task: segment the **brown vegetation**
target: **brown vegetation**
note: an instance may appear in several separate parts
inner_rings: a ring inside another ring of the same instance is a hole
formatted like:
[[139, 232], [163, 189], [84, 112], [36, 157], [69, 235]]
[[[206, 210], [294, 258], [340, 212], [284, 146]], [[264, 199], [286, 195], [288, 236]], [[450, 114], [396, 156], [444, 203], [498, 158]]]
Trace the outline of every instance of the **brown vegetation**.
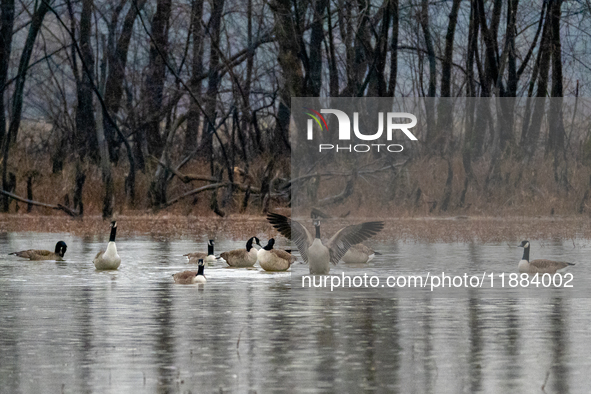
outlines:
[[[458, 216], [445, 218], [395, 218], [385, 219], [385, 228], [368, 242], [389, 242], [401, 240], [407, 242], [515, 242], [526, 238], [540, 240], [591, 239], [591, 220], [586, 217], [519, 217], [507, 218]], [[179, 239], [199, 239], [218, 238], [244, 240], [254, 235], [258, 236], [263, 241], [274, 236], [282, 245], [286, 242], [263, 217], [247, 215], [233, 215], [227, 218], [170, 215], [160, 214], [156, 215], [131, 216], [118, 215], [118, 235], [125, 237], [142, 235], [164, 240]], [[82, 219], [72, 220], [63, 215], [50, 218], [36, 215], [6, 215], [0, 215], [0, 233], [26, 231], [57, 233], [67, 233], [78, 236], [87, 236], [104, 235], [109, 224], [98, 216], [86, 216]], [[323, 233], [330, 234], [346, 225], [365, 220], [383, 220], [384, 218], [364, 218], [359, 217], [346, 220], [331, 219], [323, 221]], [[303, 218], [302, 222], [311, 228], [312, 224]]]
[[[2, 189], [26, 199], [67, 207], [76, 216], [101, 214], [105, 218], [120, 214], [166, 211], [173, 214], [201, 214], [258, 213], [278, 205], [289, 205], [292, 190], [283, 186], [292, 174], [288, 164], [292, 150], [289, 133], [293, 118], [290, 100], [294, 97], [387, 97], [450, 98], [441, 101], [425, 100], [420, 110], [421, 146], [399, 169], [385, 175], [384, 181], [392, 190], [385, 211], [395, 215], [451, 214], [568, 214], [585, 212], [590, 192], [588, 164], [591, 141], [587, 122], [572, 123], [561, 98], [571, 96], [572, 120], [578, 112], [587, 113], [588, 102], [577, 99], [590, 89], [588, 64], [591, 53], [578, 44], [590, 28], [590, 2], [455, 1], [434, 3], [424, 0], [402, 4], [398, 1], [272, 0], [111, 1], [107, 0], [16, 2], [8, 0], [1, 3], [0, 37], [0, 134]], [[461, 97], [486, 98], [485, 102], [524, 97], [519, 114], [512, 101], [502, 101], [494, 111], [468, 101], [460, 117], [449, 99]], [[343, 194], [328, 202], [353, 209], [357, 200], [367, 197], [352, 180]], [[1, 211], [12, 212], [23, 205], [4, 192]], [[30, 132], [31, 117], [46, 123], [51, 136]], [[43, 208], [31, 208], [32, 212], [49, 213]]]

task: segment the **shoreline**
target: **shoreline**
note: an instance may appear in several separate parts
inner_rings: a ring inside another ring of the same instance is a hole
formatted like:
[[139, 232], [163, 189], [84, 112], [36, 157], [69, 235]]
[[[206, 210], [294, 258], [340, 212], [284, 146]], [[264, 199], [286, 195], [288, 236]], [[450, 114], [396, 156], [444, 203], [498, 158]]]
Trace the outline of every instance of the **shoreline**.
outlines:
[[[407, 242], [501, 242], [521, 240], [591, 239], [591, 220], [586, 216], [575, 216], [519, 217], [461, 216], [439, 217], [408, 217], [380, 219], [385, 221], [385, 229], [372, 239], [377, 241], [400, 240]], [[142, 236], [171, 239], [207, 239], [211, 237], [220, 237], [237, 240], [253, 235], [281, 238], [263, 216], [247, 215], [230, 215], [225, 218], [210, 216], [150, 215], [119, 215], [116, 219], [120, 225], [118, 234], [125, 237]], [[86, 216], [81, 219], [75, 219], [65, 216], [46, 216], [23, 214], [0, 214], [0, 234], [12, 232], [67, 233], [77, 236], [108, 236], [109, 220], [104, 220], [99, 216]], [[381, 220], [374, 218], [348, 218], [346, 219], [330, 219], [323, 222], [323, 237], [329, 237], [340, 228], [349, 224], [370, 220]], [[312, 223], [304, 223], [307, 227], [312, 228]]]

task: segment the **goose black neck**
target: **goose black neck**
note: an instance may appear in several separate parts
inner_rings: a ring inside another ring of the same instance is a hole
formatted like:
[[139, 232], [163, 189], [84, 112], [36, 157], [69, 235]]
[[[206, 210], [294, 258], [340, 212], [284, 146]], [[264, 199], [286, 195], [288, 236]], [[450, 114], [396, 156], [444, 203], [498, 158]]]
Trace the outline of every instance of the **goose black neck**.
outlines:
[[250, 252], [251, 248], [252, 250], [253, 244], [253, 238], [251, 238], [247, 241], [246, 246], [247, 253], [248, 252]]
[[530, 249], [529, 245], [525, 247], [524, 246], [524, 251], [522, 259], [523, 260], [529, 261], [529, 253]]
[[318, 226], [315, 226], [316, 231], [315, 238], [316, 238], [320, 239], [321, 235], [320, 237], [320, 225], [316, 225]]
[[202, 265], [198, 267], [198, 271], [197, 276], [200, 275], [204, 275], [204, 266]]
[[109, 241], [111, 242], [115, 242], [117, 227], [115, 226], [114, 225], [111, 229], [110, 237]]
[[213, 255], [214, 253], [214, 245], [210, 244], [208, 244], [208, 255]]
[[269, 251], [273, 249], [273, 243], [269, 242], [263, 249]]

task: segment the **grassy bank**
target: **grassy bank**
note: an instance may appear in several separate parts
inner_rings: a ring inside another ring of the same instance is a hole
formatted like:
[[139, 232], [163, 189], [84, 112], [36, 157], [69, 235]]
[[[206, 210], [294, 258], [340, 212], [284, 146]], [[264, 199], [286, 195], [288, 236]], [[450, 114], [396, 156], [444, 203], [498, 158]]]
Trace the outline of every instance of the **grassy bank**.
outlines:
[[[586, 217], [534, 217], [504, 218], [459, 216], [446, 218], [403, 218], [385, 219], [386, 225], [383, 231], [370, 241], [388, 242], [394, 240], [429, 242], [511, 242], [524, 239], [540, 240], [573, 239], [579, 238], [591, 239], [591, 221]], [[130, 216], [122, 215], [118, 217], [118, 235], [124, 237], [143, 235], [161, 239], [191, 239], [226, 238], [240, 240], [256, 235], [265, 240], [271, 237], [281, 238], [267, 222], [264, 217], [247, 215], [233, 215], [227, 218], [168, 215], [154, 215]], [[30, 231], [35, 232], [68, 233], [79, 236], [108, 236], [108, 223], [97, 216], [89, 216], [74, 220], [64, 216], [48, 217], [44, 216], [3, 214], [0, 218], [0, 233]], [[323, 234], [329, 236], [342, 226], [364, 220], [371, 220], [368, 218], [348, 218], [348, 220], [338, 219], [327, 220], [323, 224]], [[302, 221], [311, 229], [312, 223]], [[381, 218], [370, 218], [376, 220]]]

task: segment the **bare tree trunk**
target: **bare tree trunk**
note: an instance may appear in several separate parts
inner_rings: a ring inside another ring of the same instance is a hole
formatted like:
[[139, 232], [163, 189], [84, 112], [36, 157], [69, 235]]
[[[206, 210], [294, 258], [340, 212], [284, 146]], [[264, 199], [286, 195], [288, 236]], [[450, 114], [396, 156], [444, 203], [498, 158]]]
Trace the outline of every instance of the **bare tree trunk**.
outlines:
[[484, 0], [476, 0], [478, 3], [478, 11], [480, 26], [485, 44], [485, 80], [482, 82], [483, 96], [490, 96], [491, 86], [495, 85], [498, 77], [498, 68], [497, 55], [498, 51], [497, 38], [498, 29], [502, 8], [502, 0], [494, 0], [493, 13], [490, 27], [487, 26], [484, 5]]
[[392, 7], [390, 5], [390, 1], [386, 0], [382, 7], [382, 12], [383, 12], [380, 31], [373, 53], [373, 63], [369, 71], [370, 75], [368, 94], [369, 97], [383, 97], [387, 96], [387, 87], [384, 74], [385, 70], [388, 47], [388, 35], [390, 24]]
[[[4, 95], [6, 88], [6, 83], [11, 52], [12, 38], [13, 29], [15, 14], [15, 7], [14, 0], [2, 0], [0, 7], [1, 7], [0, 46], [0, 148], [4, 141], [6, 133], [6, 114], [4, 106]], [[4, 196], [3, 198], [8, 198]]]
[[245, 81], [244, 86], [244, 96], [242, 102], [242, 115], [241, 126], [238, 132], [241, 144], [246, 173], [248, 174], [249, 168], [248, 154], [249, 152], [246, 136], [250, 136], [250, 132], [252, 120], [252, 113], [250, 103], [250, 98], [252, 81], [254, 64], [254, 59], [253, 38], [252, 23], [253, 19], [252, 4], [252, 0], [248, 0], [247, 12], [248, 24], [247, 28], [248, 42], [248, 48], [249, 48], [247, 60]]
[[[3, 150], [3, 168], [2, 181], [3, 189], [7, 190], [9, 181], [7, 168], [10, 145], [16, 141], [21, 119], [23, 100], [24, 87], [26, 79], [26, 75], [36, 38], [41, 27], [45, 16], [50, 8], [51, 0], [47, 0], [40, 3], [38, 7], [33, 14], [27, 37], [22, 51], [15, 83], [15, 89], [13, 94], [12, 109], [12, 118], [8, 132], [4, 139]], [[9, 199], [4, 197], [3, 204], [3, 211], [7, 213], [9, 206]]]
[[[505, 65], [503, 61], [505, 58], [508, 66], [507, 88], [503, 96], [515, 97], [517, 92], [518, 77], [516, 66], [516, 51], [515, 47], [516, 25], [516, 17], [518, 0], [508, 0], [506, 30], [506, 41], [501, 62], [501, 69], [497, 81], [497, 85], [500, 91], [502, 84], [502, 73]], [[515, 141], [514, 132], [515, 103], [514, 100], [498, 100], [497, 103], [500, 107], [502, 113], [500, 119], [502, 124], [499, 131], [499, 149], [502, 154], [508, 147], [512, 147]]]
[[211, 18], [209, 24], [210, 49], [209, 60], [209, 69], [208, 86], [206, 94], [206, 101], [205, 110], [208, 126], [204, 129], [208, 131], [203, 134], [201, 144], [203, 156], [210, 160], [210, 166], [213, 171], [213, 134], [215, 130], [217, 96], [219, 88], [220, 75], [218, 70], [220, 59], [219, 49], [221, 22], [224, 5], [224, 0], [214, 0], [212, 5]]
[[563, 116], [563, 82], [560, 31], [561, 8], [562, 0], [553, 0], [551, 4], [550, 17], [552, 25], [551, 34], [552, 43], [551, 47], [552, 57], [552, 79], [551, 96], [548, 115], [549, 129], [548, 141], [546, 150], [552, 152], [555, 180], [564, 190], [568, 190], [567, 168], [565, 146], [565, 130]]
[[[6, 191], [7, 181], [7, 175], [8, 141], [6, 130], [6, 113], [4, 105], [4, 95], [6, 88], [6, 83], [11, 52], [12, 36], [15, 14], [15, 9], [14, 0], [2, 0], [1, 7], [0, 48], [0, 148], [2, 148], [2, 152], [7, 152], [4, 154], [3, 167], [3, 182], [2, 186]], [[2, 197], [2, 212], [8, 212], [10, 198], [3, 194]]]
[[[442, 62], [441, 95], [442, 98], [451, 96], [451, 74], [453, 55], [454, 40], [459, 8], [461, 0], [453, 0], [451, 11], [449, 15], [449, 22], [445, 42], [445, 51], [444, 58]], [[429, 141], [441, 151], [447, 151], [447, 146], [453, 135], [453, 107], [450, 99], [440, 99], [438, 109], [438, 134], [435, 141]], [[451, 172], [451, 164], [449, 167]]]
[[330, 97], [339, 97], [339, 79], [337, 63], [337, 57], [336, 59], [334, 40], [332, 22], [331, 17], [330, 0], [327, 4], [327, 12], [328, 34], [328, 44], [327, 55], [329, 66], [329, 93]]
[[390, 0], [391, 13], [392, 17], [392, 35], [390, 47], [390, 72], [388, 84], [388, 91], [387, 95], [393, 98], [395, 92], [397, 73], [398, 34], [399, 32], [399, 0]]
[[[530, 130], [531, 114], [531, 96], [532, 98], [539, 71], [540, 59], [542, 55], [543, 51], [539, 50], [534, 64], [529, 83], [526, 105], [523, 122], [522, 123], [522, 131], [519, 144], [522, 151], [526, 152], [526, 157], [530, 157], [528, 153], [527, 145], [528, 141], [528, 131]], [[536, 44], [543, 27], [545, 26], [544, 20], [544, 16], [546, 9], [546, 3], [543, 3], [541, 12], [535, 37], [525, 58], [517, 73], [519, 78], [525, 70], [526, 65], [531, 58]]]
[[[189, 87], [197, 99], [201, 99], [202, 83], [200, 77], [203, 72], [204, 37], [204, 33], [202, 25], [204, 0], [194, 0], [192, 5], [191, 22], [192, 29], [191, 32], [193, 39], [193, 50], [191, 63], [192, 67], [191, 73], [191, 78], [189, 82]], [[187, 124], [184, 143], [184, 154], [187, 155], [195, 151], [198, 145], [198, 135], [200, 124], [201, 109], [195, 101], [191, 100], [189, 106]]]
[[278, 114], [271, 148], [272, 152], [279, 152], [289, 148], [289, 130], [291, 97], [303, 97], [305, 94], [305, 88], [302, 67], [299, 58], [300, 47], [296, 36], [295, 38], [295, 24], [292, 17], [291, 0], [274, 0], [272, 4], [272, 9], [275, 16], [275, 31], [279, 49], [278, 60], [279, 65], [282, 71], [282, 80], [279, 97], [280, 98]]
[[548, 77], [551, 57], [552, 35], [550, 11], [550, 6], [546, 4], [547, 10], [547, 15], [542, 34], [542, 38], [540, 44], [537, 69], [538, 68], [537, 78], [538, 80], [537, 90], [532, 119], [526, 134], [523, 148], [529, 158], [533, 157], [536, 150], [540, 134], [542, 122], [544, 117], [546, 97], [547, 93]]
[[516, 62], [516, 44], [515, 40], [517, 31], [516, 30], [516, 17], [519, 0], [509, 0], [507, 15], [507, 20], [508, 44], [509, 51], [508, 58], [508, 68], [507, 89], [506, 96], [511, 97], [516, 97], [519, 78]]
[[475, 140], [476, 129], [474, 120], [476, 89], [475, 91], [474, 66], [474, 60], [476, 55], [479, 25], [475, 7], [475, 1], [471, 1], [471, 5], [468, 35], [468, 49], [466, 61], [467, 78], [466, 87], [466, 116], [464, 124], [464, 141], [462, 151], [462, 161], [464, 168], [465, 175], [464, 186], [460, 196], [459, 207], [464, 207], [468, 188], [474, 177], [472, 166], [472, 162]]
[[428, 58], [429, 64], [429, 84], [427, 96], [428, 97], [425, 102], [427, 121], [427, 134], [426, 139], [429, 144], [434, 144], [436, 139], [435, 120], [435, 104], [434, 99], [429, 99], [436, 96], [436, 57], [432, 41], [429, 24], [429, 12], [428, 8], [429, 4], [428, 0], [421, 0], [422, 7], [420, 14], [420, 23], [423, 31]]
[[[141, 11], [146, 1], [147, 0], [138, 0], [136, 3], [131, 5], [125, 17], [116, 46], [113, 51], [108, 53], [108, 73], [105, 88], [104, 99], [106, 107], [110, 114], [114, 116], [118, 113], [123, 93], [123, 82], [125, 75], [129, 47], [132, 36], [133, 27], [139, 11]], [[106, 116], [103, 116], [103, 125], [105, 137], [108, 145], [109, 155], [111, 161], [117, 162], [118, 158], [118, 149], [121, 143], [118, 137], [115, 129]], [[130, 0], [133, 2], [137, 0]]]
[[[160, 156], [164, 145], [164, 141], [160, 133], [160, 114], [162, 109], [163, 101], [163, 91], [166, 72], [165, 60], [160, 54], [166, 55], [168, 52], [168, 26], [171, 13], [171, 0], [158, 0], [156, 10], [152, 20], [151, 31], [151, 38], [149, 56], [149, 64], [144, 89], [143, 99], [145, 107], [144, 114], [146, 120], [145, 126], [141, 128], [140, 133], [145, 133], [145, 137], [148, 153]], [[144, 158], [138, 158], [139, 161]]]
[[356, 89], [353, 88], [359, 84], [356, 79], [355, 66], [355, 52], [353, 40], [355, 33], [353, 26], [351, 7], [353, 7], [353, 3], [342, 0], [338, 0], [339, 2], [337, 9], [338, 21], [340, 33], [345, 47], [345, 55], [346, 79], [347, 83], [340, 95], [345, 96], [350, 96], [356, 94]]
[[90, 41], [91, 27], [91, 21], [93, 6], [93, 0], [82, 0], [82, 10], [80, 18], [80, 34], [79, 41], [83, 64], [86, 64], [86, 68], [87, 72], [83, 72], [81, 77], [77, 84], [77, 96], [78, 100], [76, 112], [76, 123], [75, 146], [81, 160], [89, 156], [94, 162], [98, 161], [99, 156], [96, 129], [96, 124], [94, 115], [93, 96], [92, 84], [94, 79], [94, 59]]
[[441, 97], [451, 97], [451, 75], [453, 55], [455, 31], [457, 23], [459, 7], [460, 7], [461, 0], [453, 0], [451, 11], [449, 15], [449, 22], [445, 42], [445, 49], [444, 58], [442, 62], [441, 93]]
[[319, 97], [322, 83], [322, 42], [324, 38], [323, 17], [327, 6], [328, 0], [316, 0], [314, 10], [314, 19], [312, 23], [309, 50], [309, 74], [307, 91], [310, 96]]

